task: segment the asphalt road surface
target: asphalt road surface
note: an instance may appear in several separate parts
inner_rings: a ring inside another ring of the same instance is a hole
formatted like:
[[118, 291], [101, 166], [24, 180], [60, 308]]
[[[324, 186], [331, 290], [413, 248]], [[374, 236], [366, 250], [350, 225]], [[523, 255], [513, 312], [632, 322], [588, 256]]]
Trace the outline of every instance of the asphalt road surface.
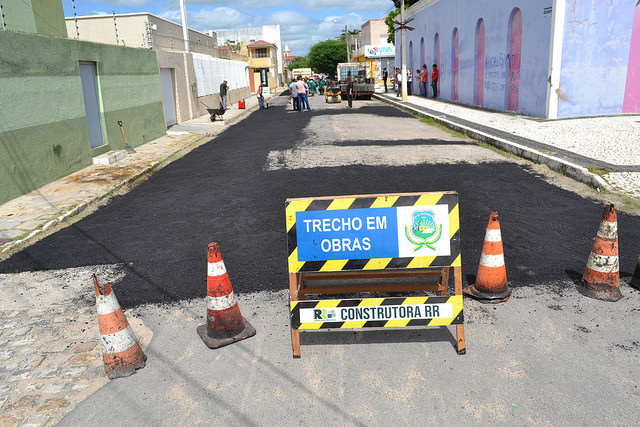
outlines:
[[[526, 162], [508, 159], [377, 102], [356, 101], [351, 111], [343, 104], [325, 105], [319, 97], [312, 98], [313, 111], [297, 113], [285, 108], [286, 98], [275, 99], [268, 110], [257, 111], [216, 138], [159, 171], [129, 193], [113, 198], [107, 206], [20, 252], [0, 264], [2, 276], [0, 286], [13, 292], [2, 302], [16, 310], [38, 307], [47, 323], [47, 301], [57, 300], [54, 320], [70, 319], [66, 332], [52, 336], [44, 325], [30, 331], [49, 347], [67, 348], [90, 335], [99, 337], [97, 325], [91, 325], [92, 292], [88, 273], [96, 271], [103, 281], [110, 281], [134, 329], [144, 345], [148, 365], [131, 377], [108, 381], [90, 364], [92, 387], [62, 397], [69, 412], [59, 425], [257, 425], [634, 425], [640, 412], [638, 315], [639, 292], [622, 283], [623, 299], [613, 304], [581, 296], [576, 290], [600, 222], [603, 205], [553, 185]], [[465, 298], [464, 309], [467, 355], [456, 355], [454, 327], [314, 332], [301, 333], [302, 359], [291, 358], [284, 201], [291, 197], [442, 191], [459, 192], [464, 282], [473, 283], [490, 212], [499, 211], [512, 299], [501, 305], [486, 305]], [[205, 321], [206, 247], [212, 241], [219, 243], [243, 315], [257, 330], [256, 336], [217, 350], [208, 350], [195, 331]], [[639, 253], [640, 217], [618, 214], [622, 276], [628, 281]], [[41, 299], [28, 299], [35, 290]]]
[[[21, 251], [0, 264], [0, 273], [69, 268], [103, 264], [120, 264], [127, 274], [118, 285], [118, 298], [125, 308], [141, 304], [178, 301], [206, 295], [206, 249], [209, 242], [218, 242], [236, 293], [286, 289], [287, 277], [284, 204], [286, 198], [299, 197], [439, 191], [453, 190], [459, 192], [464, 283], [473, 283], [490, 211], [499, 212], [510, 287], [545, 286], [581, 276], [600, 222], [603, 206], [550, 184], [527, 165], [517, 163], [423, 123], [402, 112], [376, 102], [357, 101], [355, 109], [347, 110], [345, 103], [326, 105], [320, 97], [312, 98], [313, 111], [298, 113], [283, 108], [287, 98], [281, 97], [272, 102], [272, 109], [258, 111], [206, 144], [161, 170], [129, 193], [115, 198], [99, 211]], [[640, 217], [619, 214], [621, 274], [624, 278], [632, 274], [640, 248]]]

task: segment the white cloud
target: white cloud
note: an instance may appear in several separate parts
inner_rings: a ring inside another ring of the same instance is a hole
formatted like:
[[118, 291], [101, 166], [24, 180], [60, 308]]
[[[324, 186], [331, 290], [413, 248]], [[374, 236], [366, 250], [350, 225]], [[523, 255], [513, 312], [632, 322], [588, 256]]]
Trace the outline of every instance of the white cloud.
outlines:
[[[210, 30], [255, 27], [276, 24], [280, 24], [282, 45], [287, 42], [293, 56], [302, 56], [307, 54], [311, 46], [318, 42], [338, 37], [344, 29], [346, 23], [349, 30], [358, 29], [366, 20], [360, 13], [345, 11], [345, 5], [335, 0], [327, 0], [328, 7], [341, 6], [333, 12], [338, 14], [327, 16], [321, 12], [315, 11], [311, 13], [305, 12], [302, 8], [308, 9], [319, 2], [301, 2], [297, 8], [291, 0], [239, 0], [232, 2], [196, 0], [187, 0], [188, 20], [188, 27], [205, 32]], [[180, 11], [177, 4], [159, 16], [177, 23], [181, 22]], [[392, 5], [391, 0], [375, 0], [371, 2], [360, 2], [369, 4], [374, 2], [378, 11], [388, 3]], [[281, 10], [270, 11], [265, 9], [284, 4], [293, 6]], [[366, 10], [368, 6], [354, 6], [349, 5], [350, 10]], [[222, 2], [228, 6], [216, 6]], [[206, 2], [207, 6], [198, 6]]]
[[307, 0], [302, 3], [306, 9], [313, 10], [338, 9], [364, 11], [385, 10], [394, 7], [392, 0], [382, 0], [360, 1], [336, 0]]

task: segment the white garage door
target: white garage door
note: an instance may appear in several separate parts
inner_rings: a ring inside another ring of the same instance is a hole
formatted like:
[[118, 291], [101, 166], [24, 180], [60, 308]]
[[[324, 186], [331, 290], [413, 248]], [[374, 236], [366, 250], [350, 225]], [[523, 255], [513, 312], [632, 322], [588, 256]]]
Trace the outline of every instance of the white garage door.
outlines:
[[160, 69], [160, 73], [163, 97], [163, 102], [166, 125], [168, 127], [177, 123], [176, 107], [175, 103], [174, 86], [172, 69]]

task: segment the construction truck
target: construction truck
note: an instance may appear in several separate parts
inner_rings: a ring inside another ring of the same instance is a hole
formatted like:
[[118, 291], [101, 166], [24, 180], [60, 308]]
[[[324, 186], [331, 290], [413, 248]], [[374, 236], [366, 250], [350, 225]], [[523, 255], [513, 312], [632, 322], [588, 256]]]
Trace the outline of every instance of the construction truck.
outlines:
[[375, 89], [374, 79], [370, 78], [369, 63], [357, 62], [359, 63], [338, 63], [336, 76], [343, 96], [348, 92], [346, 92], [347, 79], [350, 76], [354, 83], [354, 99], [371, 99]]

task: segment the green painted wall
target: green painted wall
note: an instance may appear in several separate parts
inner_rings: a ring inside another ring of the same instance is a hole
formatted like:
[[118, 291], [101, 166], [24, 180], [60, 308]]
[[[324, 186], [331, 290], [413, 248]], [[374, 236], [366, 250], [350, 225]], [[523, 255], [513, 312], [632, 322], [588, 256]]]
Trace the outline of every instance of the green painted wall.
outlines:
[[[159, 72], [155, 52], [153, 51], [7, 31], [0, 34], [0, 91], [2, 98], [0, 116], [0, 204], [90, 165], [92, 157], [111, 150], [124, 149], [124, 141], [117, 121], [122, 119], [129, 145], [138, 146], [164, 135], [165, 128]], [[78, 61], [96, 62], [99, 95], [105, 145], [91, 150], [89, 139]]]
[[31, 0], [36, 28], [36, 32], [41, 35], [46, 35], [58, 37], [67, 37], [67, 33], [62, 2], [59, 0]]
[[5, 20], [8, 30], [34, 33], [58, 37], [67, 37], [67, 33], [62, 3], [60, 0], [15, 0], [2, 2], [5, 16]]
[[16, 0], [8, 2], [2, 2], [4, 15], [5, 15], [4, 19], [7, 30], [36, 33], [36, 26], [34, 18], [34, 15], [31, 4], [31, 0]]

